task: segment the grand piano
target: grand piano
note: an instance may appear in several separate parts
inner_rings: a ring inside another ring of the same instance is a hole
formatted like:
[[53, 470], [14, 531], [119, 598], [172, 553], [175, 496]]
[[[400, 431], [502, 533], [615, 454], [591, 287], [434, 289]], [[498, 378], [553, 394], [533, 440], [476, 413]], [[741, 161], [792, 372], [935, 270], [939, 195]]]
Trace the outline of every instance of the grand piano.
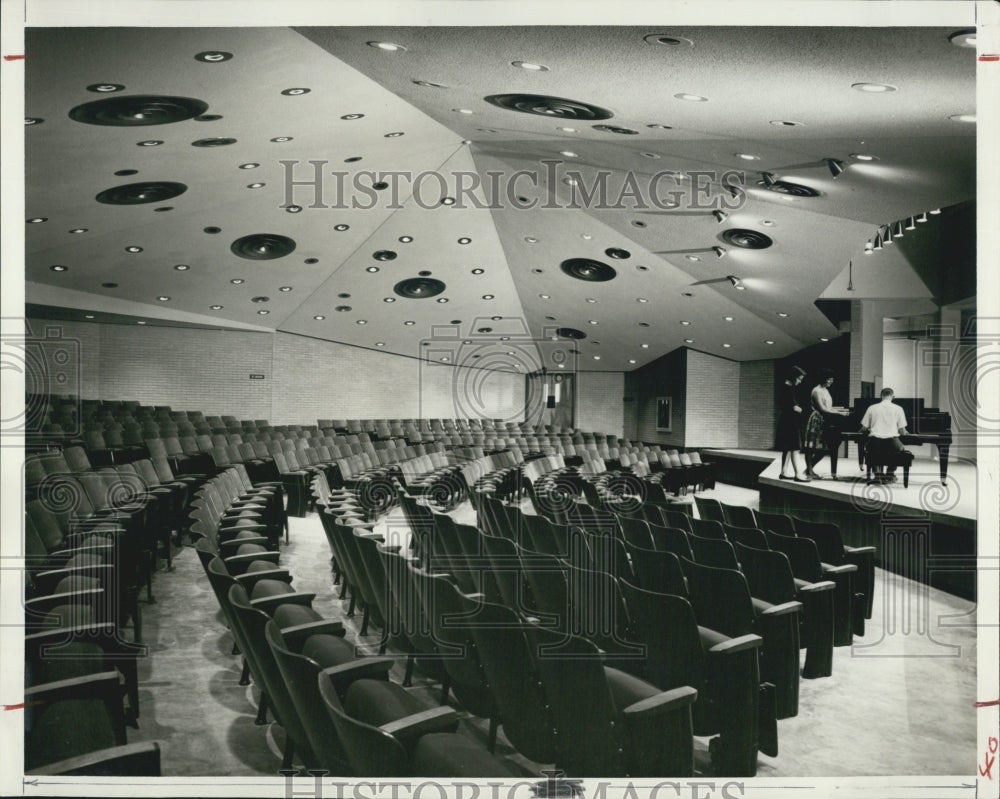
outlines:
[[[948, 458], [952, 437], [950, 414], [937, 408], [925, 408], [923, 398], [912, 398], [894, 397], [893, 402], [904, 410], [908, 433], [900, 438], [904, 446], [909, 445], [934, 444], [938, 450], [941, 482], [946, 485]], [[869, 406], [881, 401], [877, 398], [855, 398], [848, 416], [830, 417], [835, 423], [828, 428], [829, 447], [832, 473], [836, 474], [837, 462], [837, 451], [841, 442], [845, 444], [845, 458], [848, 442], [857, 442], [859, 467], [863, 465], [866, 439], [860, 432], [861, 422]]]

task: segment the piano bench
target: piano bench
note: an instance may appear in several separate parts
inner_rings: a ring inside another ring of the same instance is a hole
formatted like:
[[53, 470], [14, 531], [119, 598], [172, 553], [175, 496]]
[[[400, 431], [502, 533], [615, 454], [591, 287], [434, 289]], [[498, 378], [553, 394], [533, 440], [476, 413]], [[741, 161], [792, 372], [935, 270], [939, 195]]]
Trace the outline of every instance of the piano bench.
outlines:
[[865, 456], [867, 471], [867, 480], [871, 482], [873, 469], [875, 469], [877, 478], [882, 476], [878, 469], [882, 467], [901, 467], [903, 471], [903, 487], [908, 489], [909, 474], [914, 458], [913, 452], [907, 450], [888, 452], [872, 452], [870, 446]]

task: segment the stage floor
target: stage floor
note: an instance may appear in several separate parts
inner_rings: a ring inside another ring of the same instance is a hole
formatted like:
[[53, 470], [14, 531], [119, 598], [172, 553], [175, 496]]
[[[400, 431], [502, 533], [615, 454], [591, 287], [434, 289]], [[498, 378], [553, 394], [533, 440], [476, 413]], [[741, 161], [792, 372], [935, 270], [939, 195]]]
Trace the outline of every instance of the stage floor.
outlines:
[[[974, 526], [978, 515], [978, 471], [975, 461], [959, 459], [949, 461], [947, 485], [940, 482], [938, 457], [916, 457], [910, 471], [908, 488], [902, 487], [902, 469], [897, 469], [897, 482], [883, 485], [868, 485], [864, 471], [859, 469], [856, 456], [838, 458], [838, 478], [831, 479], [829, 457], [823, 457], [814, 470], [823, 478], [806, 483], [779, 479], [780, 453], [775, 452], [773, 461], [759, 476], [760, 485], [829, 498], [841, 502], [849, 500], [861, 510], [869, 512], [883, 511], [895, 514], [928, 514], [933, 519], [959, 526]], [[748, 450], [755, 455], [766, 451]], [[739, 450], [732, 450], [734, 457], [738, 457]]]

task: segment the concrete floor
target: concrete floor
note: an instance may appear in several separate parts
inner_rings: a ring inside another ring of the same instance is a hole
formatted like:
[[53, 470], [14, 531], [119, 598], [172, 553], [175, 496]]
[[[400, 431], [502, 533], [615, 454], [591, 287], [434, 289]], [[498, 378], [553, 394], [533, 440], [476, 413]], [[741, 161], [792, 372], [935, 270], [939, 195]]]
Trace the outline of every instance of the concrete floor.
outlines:
[[[873, 617], [854, 646], [835, 649], [832, 677], [801, 682], [799, 716], [779, 722], [779, 757], [760, 756], [758, 777], [831, 777], [871, 775], [970, 775], [975, 757], [975, 680], [976, 644], [974, 604], [877, 570]], [[240, 658], [231, 654], [232, 640], [194, 551], [187, 546], [176, 553], [172, 572], [159, 571], [154, 584], [156, 603], [144, 607], [144, 634], [151, 656], [140, 664], [141, 729], [129, 731], [129, 741], [156, 740], [161, 742], [163, 776], [277, 776], [284, 733], [277, 725], [254, 726], [257, 698], [254, 687], [239, 687]], [[331, 585], [328, 545], [315, 513], [303, 519], [291, 518], [291, 542], [282, 548], [282, 563], [292, 572], [297, 590], [316, 592], [315, 609], [328, 618], [342, 618], [346, 608]], [[756, 492], [724, 485], [707, 494], [731, 503], [755, 504]], [[501, 734], [498, 753], [521, 766], [529, 778], [541, 769], [507, 747]], [[461, 730], [486, 744], [486, 721], [466, 717]], [[700, 769], [707, 763], [707, 740], [696, 739], [696, 760]], [[358, 640], [353, 620], [346, 620], [349, 640]], [[416, 690], [433, 696], [430, 686], [415, 679]], [[372, 631], [360, 644], [375, 644], [378, 636]]]

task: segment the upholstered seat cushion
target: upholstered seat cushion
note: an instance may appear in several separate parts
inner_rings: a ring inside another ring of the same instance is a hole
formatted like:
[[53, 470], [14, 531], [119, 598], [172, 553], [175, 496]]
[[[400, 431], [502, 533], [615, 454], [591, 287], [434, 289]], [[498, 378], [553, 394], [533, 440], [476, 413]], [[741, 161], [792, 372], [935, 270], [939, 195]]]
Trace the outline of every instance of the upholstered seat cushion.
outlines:
[[86, 753], [116, 746], [113, 723], [106, 704], [99, 699], [68, 699], [35, 709], [25, 747], [25, 771]]
[[[272, 617], [281, 629], [322, 621], [322, 616], [311, 608], [301, 605], [286, 603], [276, 608]], [[266, 580], [260, 582], [275, 582]], [[288, 583], [282, 583], [287, 587]]]
[[303, 645], [302, 654], [314, 660], [323, 668], [339, 665], [356, 659], [355, 647], [342, 637], [326, 634], [310, 636]]
[[346, 692], [344, 704], [347, 715], [376, 727], [429, 709], [427, 704], [396, 683], [366, 679], [354, 681]]

